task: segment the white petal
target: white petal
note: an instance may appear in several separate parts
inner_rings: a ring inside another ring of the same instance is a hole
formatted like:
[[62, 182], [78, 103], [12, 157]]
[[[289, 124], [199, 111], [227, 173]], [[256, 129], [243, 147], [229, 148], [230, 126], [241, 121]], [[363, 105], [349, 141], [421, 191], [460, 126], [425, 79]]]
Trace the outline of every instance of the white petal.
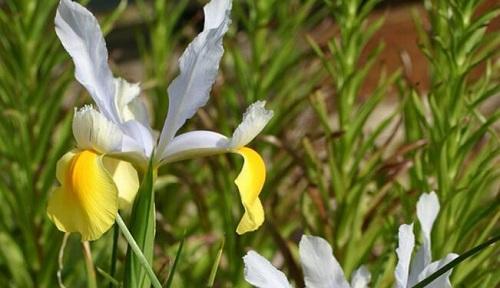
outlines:
[[432, 228], [440, 209], [440, 206], [438, 198], [435, 192], [432, 192], [428, 194], [424, 193], [420, 197], [417, 204], [417, 215], [423, 234], [424, 238], [425, 256], [425, 265], [429, 264], [431, 260], [431, 242], [430, 240]]
[[411, 262], [410, 269], [409, 277], [407, 283], [408, 281], [408, 286], [411, 287], [417, 283], [418, 281], [418, 275], [422, 272], [425, 267], [425, 266], [429, 264], [431, 260], [430, 261], [430, 258], [428, 263], [426, 263], [427, 259], [426, 254], [427, 254], [425, 245], [422, 245], [417, 251]]
[[351, 288], [367, 288], [369, 283], [371, 280], [371, 274], [365, 266], [362, 266], [355, 271], [354, 272], [351, 282]]
[[185, 159], [222, 153], [241, 148], [250, 142], [264, 127], [271, 118], [274, 112], [264, 109], [265, 101], [257, 101], [248, 108], [243, 117], [243, 120], [236, 129], [231, 140], [219, 133], [208, 131], [194, 131], [182, 134], [172, 139], [165, 149], [162, 155], [158, 156], [162, 164]]
[[145, 171], [147, 167], [149, 159], [142, 151], [141, 153], [141, 147], [137, 147], [137, 143], [133, 142], [134, 144], [129, 143], [132, 141], [127, 140], [128, 136], [124, 135], [122, 145], [121, 151], [129, 151], [127, 152], [117, 152], [109, 153], [108, 156], [128, 162], [132, 163], [136, 166], [141, 168]]
[[224, 51], [222, 44], [223, 37], [227, 30], [230, 20], [231, 0], [212, 0], [204, 7], [205, 17], [205, 24], [204, 29], [189, 45], [179, 60], [180, 74], [168, 87], [169, 103], [167, 118], [161, 133], [159, 146], [157, 152], [161, 155], [166, 146], [174, 136], [178, 129], [184, 124], [186, 120], [193, 116], [196, 111], [208, 101], [209, 93], [217, 75], [220, 61]]
[[130, 137], [125, 137], [122, 148], [122, 152], [134, 152], [134, 151], [143, 153], [147, 158], [151, 155], [155, 142], [155, 140], [150, 129], [139, 122], [135, 120], [130, 120], [120, 124], [120, 127], [125, 134]]
[[251, 105], [243, 115], [243, 121], [239, 125], [233, 134], [230, 143], [230, 147], [235, 149], [240, 148], [246, 145], [256, 137], [264, 128], [273, 116], [273, 111], [265, 109], [265, 101], [257, 101]]
[[199, 130], [201, 131], [193, 131], [185, 133], [175, 137], [168, 145], [163, 155], [161, 156], [162, 160], [162, 164], [201, 156], [205, 156], [227, 152], [228, 150], [228, 138], [218, 133], [209, 131]]
[[344, 276], [343, 271], [336, 259], [334, 258], [331, 247], [323, 238], [311, 236], [303, 235], [299, 245], [299, 251], [301, 259], [306, 287], [315, 288], [329, 288], [333, 287], [338, 288], [348, 288], [350, 287]]
[[95, 110], [90, 106], [85, 106], [79, 110], [75, 110], [72, 126], [74, 136], [76, 140], [77, 144], [80, 149], [92, 149], [102, 153], [108, 153], [118, 151], [120, 150], [123, 134], [117, 125], [105, 118], [102, 114]]
[[423, 245], [419, 249], [412, 262], [409, 280], [410, 287], [411, 286], [417, 283], [417, 277], [428, 264], [432, 261], [431, 250], [431, 231], [440, 209], [440, 206], [438, 198], [435, 192], [425, 193], [421, 195], [417, 203], [417, 216], [422, 230], [423, 240]]
[[399, 227], [398, 239], [399, 239], [398, 249], [397, 247], [396, 251], [398, 258], [398, 262], [395, 271], [396, 284], [395, 287], [400, 288], [406, 288], [407, 286], [410, 262], [415, 242], [413, 231], [413, 224], [410, 225], [404, 224]]
[[114, 78], [115, 92], [115, 98], [114, 96], [115, 103], [121, 122], [125, 122], [131, 120], [137, 120], [142, 124], [147, 127], [149, 126], [149, 117], [148, 112], [144, 103], [139, 96], [141, 91], [140, 87], [138, 83], [130, 83], [123, 79], [119, 78]]
[[287, 288], [291, 287], [286, 277], [282, 272], [277, 269], [266, 259], [257, 253], [253, 251], [249, 251], [243, 258], [245, 265], [244, 276], [245, 274], [245, 280], [256, 287], [263, 288]]
[[[442, 259], [431, 263], [422, 271], [418, 278], [418, 282], [423, 280], [453, 260], [458, 257], [458, 254], [450, 253]], [[451, 284], [449, 280], [449, 276], [451, 275], [453, 269], [450, 269], [425, 287], [430, 288], [452, 288]]]
[[63, 46], [71, 56], [75, 65], [75, 77], [88, 91], [94, 100], [100, 111], [109, 119], [117, 123], [115, 107], [113, 103], [114, 91], [113, 77], [108, 65], [108, 54], [104, 40], [97, 21], [93, 15], [85, 8], [78, 3], [67, 0], [61, 0], [55, 18], [56, 32]]

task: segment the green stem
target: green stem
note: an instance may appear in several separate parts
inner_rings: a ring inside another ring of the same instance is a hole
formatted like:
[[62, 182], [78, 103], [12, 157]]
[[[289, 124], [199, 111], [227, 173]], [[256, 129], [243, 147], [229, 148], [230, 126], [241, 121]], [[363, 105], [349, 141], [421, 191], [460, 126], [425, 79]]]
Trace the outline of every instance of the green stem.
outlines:
[[63, 270], [64, 266], [64, 253], [67, 243], [67, 241], [70, 235], [70, 233], [65, 233], [63, 238], [61, 246], [59, 251], [58, 258], [58, 268], [57, 275], [58, 283], [60, 288], [66, 288], [66, 287], [63, 282], [62, 275]]
[[91, 253], [90, 246], [88, 241], [87, 241], [82, 242], [82, 243], [84, 255], [87, 272], [88, 283], [87, 287], [90, 288], [97, 288], [97, 284], [96, 277], [95, 269]]
[[[114, 278], [116, 271], [117, 254], [118, 250], [118, 244], [119, 228], [115, 225], [114, 224], [113, 233], [113, 245], [112, 252], [111, 265], [109, 275]], [[112, 283], [111, 282], [109, 288], [112, 288], [114, 284]]]
[[486, 248], [490, 245], [500, 240], [500, 235], [499, 235], [469, 250], [453, 260], [446, 265], [412, 287], [413, 288], [422, 288], [426, 286], [443, 274], [468, 258]]
[[153, 271], [146, 258], [140, 249], [135, 240], [129, 231], [123, 220], [119, 214], [117, 214], [116, 221], [119, 227], [131, 248], [148, 275], [150, 280], [151, 280], [152, 284], [155, 288], [162, 288], [160, 283]]

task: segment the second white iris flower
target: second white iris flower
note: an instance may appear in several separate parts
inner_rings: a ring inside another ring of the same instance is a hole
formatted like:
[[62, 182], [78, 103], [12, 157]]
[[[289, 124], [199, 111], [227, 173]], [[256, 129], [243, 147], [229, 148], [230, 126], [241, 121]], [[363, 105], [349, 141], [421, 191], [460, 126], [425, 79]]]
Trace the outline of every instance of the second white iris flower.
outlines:
[[[456, 258], [457, 254], [451, 253], [439, 260], [432, 262], [431, 251], [431, 231], [440, 209], [439, 201], [435, 192], [421, 194], [417, 204], [417, 216], [422, 232], [423, 244], [412, 259], [412, 255], [415, 244], [415, 237], [413, 233], [413, 224], [404, 224], [399, 227], [398, 247], [396, 251], [398, 262], [395, 269], [395, 288], [409, 288], [426, 278]], [[299, 244], [299, 249], [304, 275], [305, 285], [309, 288], [367, 288], [371, 279], [371, 274], [363, 265], [353, 273], [351, 283], [347, 281], [340, 265], [333, 255], [331, 247], [324, 238], [304, 235]], [[245, 266], [245, 280], [258, 288], [287, 288], [291, 287], [285, 275], [277, 269], [267, 260], [256, 252], [250, 250], [244, 258]], [[449, 277], [453, 270], [449, 270], [425, 287], [434, 288], [451, 288]]]

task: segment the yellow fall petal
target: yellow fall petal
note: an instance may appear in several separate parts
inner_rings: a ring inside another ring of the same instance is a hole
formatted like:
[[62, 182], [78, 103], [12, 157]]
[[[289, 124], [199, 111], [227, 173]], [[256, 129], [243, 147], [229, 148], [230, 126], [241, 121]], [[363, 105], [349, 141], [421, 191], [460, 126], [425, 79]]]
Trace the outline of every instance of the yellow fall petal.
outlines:
[[54, 222], [58, 229], [64, 232], [77, 232], [81, 234], [83, 241], [95, 240], [99, 238], [113, 225], [118, 209], [118, 190], [111, 177], [106, 170], [102, 162], [102, 156], [90, 150], [76, 150], [67, 153], [58, 161], [56, 174], [57, 178], [61, 185], [53, 193], [48, 201], [47, 213], [50, 219]]
[[244, 157], [244, 163], [242, 169], [235, 181], [240, 193], [241, 200], [245, 210], [245, 213], [240, 221], [236, 231], [239, 235], [258, 229], [262, 224], [264, 220], [264, 212], [263, 207], [258, 197], [263, 187], [265, 181], [266, 175], [265, 165], [263, 160], [258, 153], [251, 149], [246, 147], [244, 147], [234, 151]]
[[138, 174], [133, 165], [128, 162], [108, 157], [104, 157], [103, 162], [104, 166], [109, 173], [112, 177], [114, 182], [117, 187], [118, 191], [119, 205], [119, 209], [129, 209], [133, 202], [138, 191], [140, 185], [139, 181]]

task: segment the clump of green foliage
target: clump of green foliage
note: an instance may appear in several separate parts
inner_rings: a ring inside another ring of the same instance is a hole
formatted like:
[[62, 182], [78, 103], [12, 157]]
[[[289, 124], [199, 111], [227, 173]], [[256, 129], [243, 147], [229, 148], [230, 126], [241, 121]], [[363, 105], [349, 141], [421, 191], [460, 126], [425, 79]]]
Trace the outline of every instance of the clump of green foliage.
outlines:
[[[438, 259], [451, 251], [460, 254], [499, 234], [498, 162], [500, 153], [497, 121], [500, 115], [498, 109], [483, 109], [500, 94], [499, 33], [487, 30], [488, 24], [500, 13], [499, 7], [479, 13], [483, 1], [473, 0], [424, 1], [425, 14], [415, 13], [415, 25], [419, 33], [418, 43], [427, 60], [430, 86], [426, 92], [406, 79], [403, 66], [394, 73], [381, 73], [374, 88], [362, 95], [367, 79], [384, 48], [383, 42], [368, 50], [367, 44], [384, 23], [384, 18], [372, 17], [380, 2], [376, 0], [243, 0], [233, 2], [232, 24], [224, 46], [226, 51], [210, 102], [188, 126], [231, 134], [246, 106], [256, 100], [266, 100], [276, 114], [256, 144], [266, 160], [268, 172], [262, 198], [266, 213], [266, 224], [256, 232], [239, 237], [233, 231], [241, 211], [233, 183], [240, 162], [231, 155], [188, 161], [160, 169], [155, 189], [157, 225], [154, 269], [159, 278], [173, 287], [244, 287], [242, 257], [249, 248], [257, 250], [269, 259], [275, 256], [298, 288], [303, 286], [296, 245], [302, 233], [317, 235], [329, 240], [347, 276], [361, 264], [367, 264], [372, 274], [372, 287], [391, 287], [393, 280], [397, 226], [415, 220], [414, 209], [419, 194], [433, 190], [439, 195], [441, 210], [432, 237], [433, 253]], [[63, 256], [59, 254], [63, 236], [48, 220], [45, 213], [46, 200], [54, 184], [56, 162], [71, 145], [72, 106], [88, 100], [73, 83], [72, 67], [54, 32], [54, 12], [58, 1], [4, 0], [0, 5], [0, 287], [57, 287], [60, 277], [67, 287], [81, 287], [87, 284], [84, 258], [78, 236], [70, 236]], [[126, 11], [137, 11], [144, 25], [131, 34], [137, 41], [144, 70], [143, 94], [152, 105], [156, 129], [163, 122], [168, 106], [166, 86], [177, 73], [175, 59], [202, 24], [201, 1], [140, 0], [131, 5], [124, 1], [101, 21], [105, 33], [112, 33], [116, 23]], [[115, 229], [91, 245], [99, 287], [118, 286], [125, 273], [126, 244]], [[455, 267], [451, 283], [463, 287], [495, 287], [500, 284], [497, 246], [492, 246]], [[329, 19], [339, 31], [325, 42], [317, 41], [313, 34]]]

